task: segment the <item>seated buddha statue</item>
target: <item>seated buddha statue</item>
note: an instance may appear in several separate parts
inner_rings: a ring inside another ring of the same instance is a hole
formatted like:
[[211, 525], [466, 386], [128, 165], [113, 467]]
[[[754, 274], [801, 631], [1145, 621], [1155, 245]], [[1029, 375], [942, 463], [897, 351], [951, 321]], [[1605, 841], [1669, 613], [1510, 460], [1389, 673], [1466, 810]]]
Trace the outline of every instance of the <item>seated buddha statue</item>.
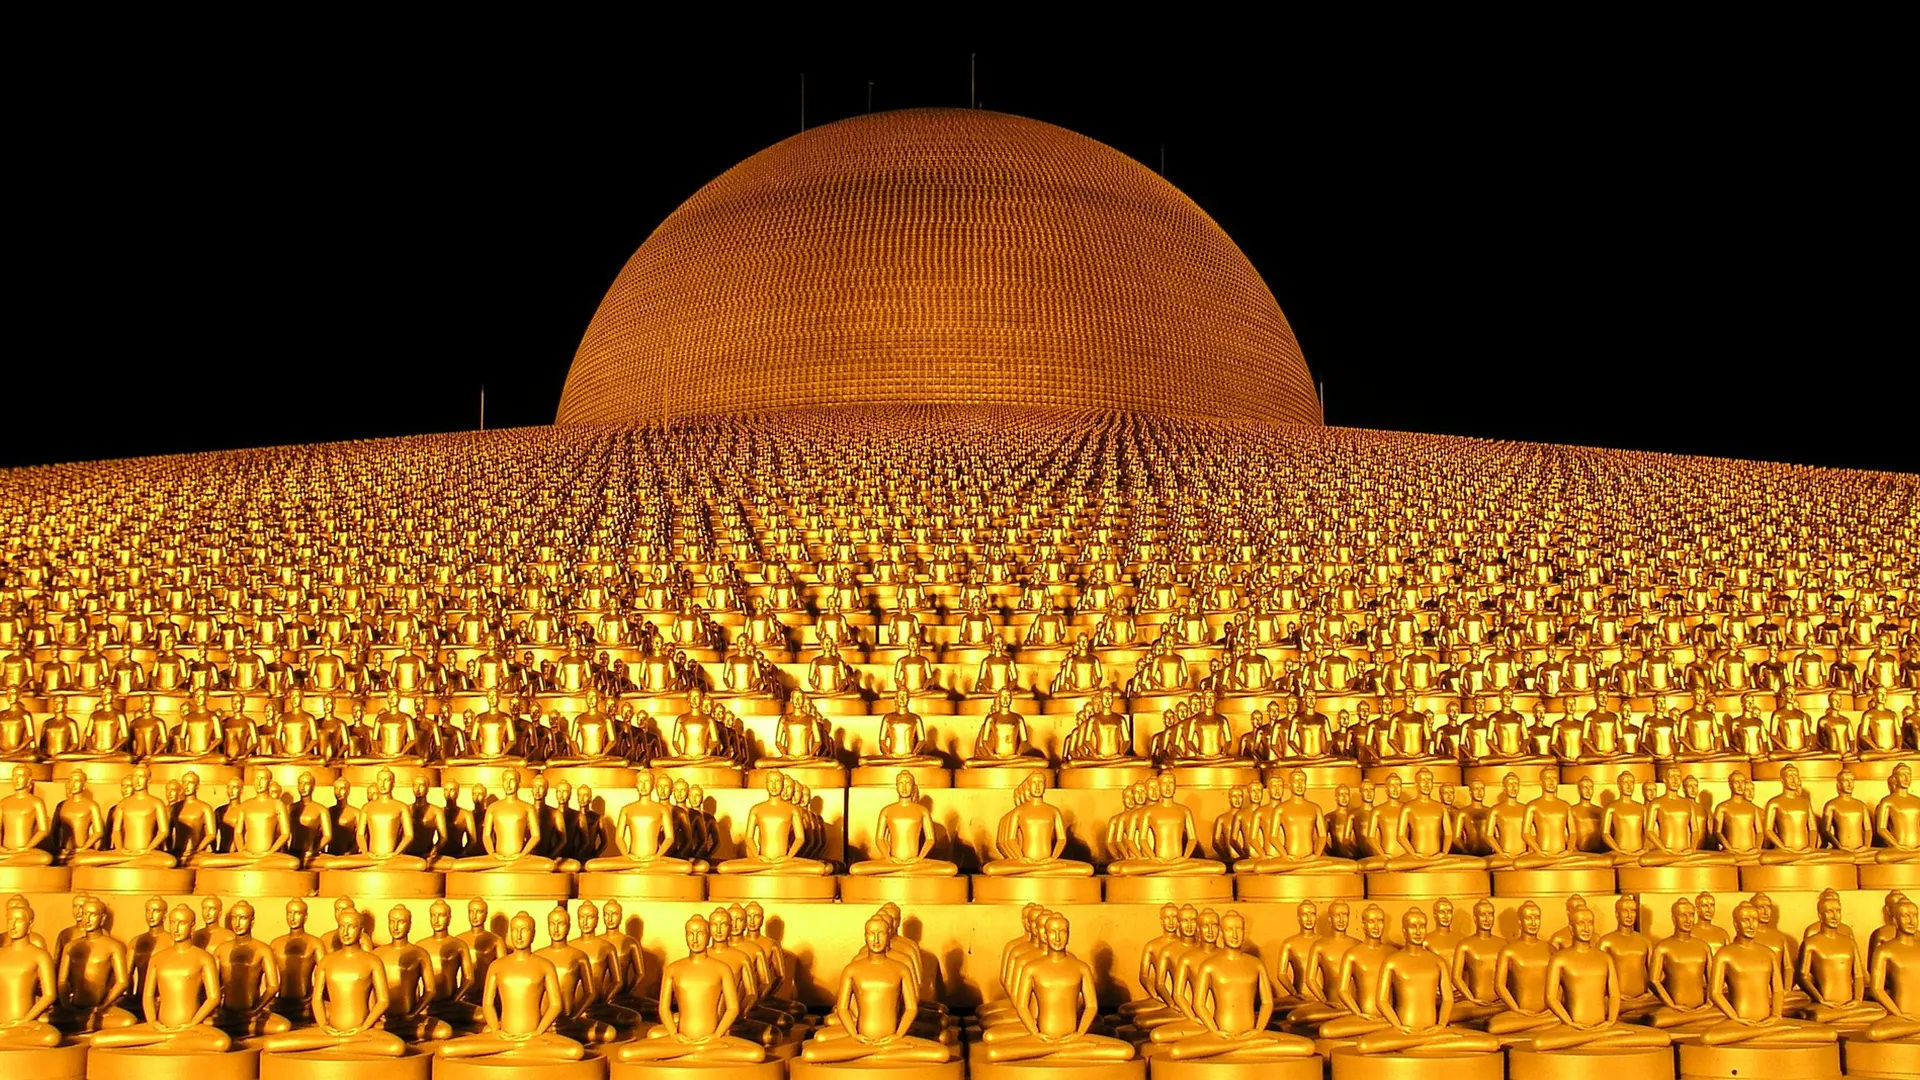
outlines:
[[806, 687], [814, 694], [825, 697], [842, 697], [859, 693], [858, 676], [854, 670], [843, 658], [837, 648], [831, 649], [823, 646], [820, 652], [807, 663]]
[[1164, 773], [1155, 780], [1139, 782], [1131, 788], [1140, 804], [1117, 819], [1111, 847], [1119, 857], [1107, 865], [1108, 876], [1212, 876], [1226, 873], [1225, 865], [1217, 860], [1197, 857], [1200, 835], [1190, 808], [1175, 801], [1176, 781], [1172, 775]]
[[164, 752], [153, 754], [152, 761], [166, 763], [223, 763], [227, 760], [221, 752], [222, 723], [209, 704], [207, 690], [202, 686], [192, 691], [186, 704], [172, 726], [169, 746]]
[[[1435, 780], [1431, 770], [1422, 768], [1415, 775], [1413, 796], [1399, 800], [1390, 800], [1391, 812], [1375, 812], [1376, 828], [1390, 832], [1390, 842], [1375, 846], [1384, 849], [1360, 861], [1359, 866], [1363, 869], [1391, 872], [1428, 872], [1485, 869], [1489, 861], [1480, 856], [1454, 850], [1461, 831], [1458, 814], [1448, 805], [1435, 797]], [[1397, 776], [1389, 776], [1389, 788], [1396, 786]]]
[[287, 690], [284, 709], [264, 726], [257, 746], [248, 761], [258, 764], [323, 764], [329, 757], [321, 739], [321, 731], [317, 718], [304, 710], [304, 697], [298, 687]]
[[416, 838], [412, 807], [394, 797], [395, 778], [390, 770], [383, 768], [376, 773], [365, 803], [356, 809], [352, 827], [352, 842], [349, 851], [315, 857], [312, 862], [318, 869], [420, 872], [429, 868], [428, 859], [408, 853]]
[[1888, 1014], [1866, 1028], [1865, 1037], [1874, 1042], [1909, 1040], [1920, 1036], [1920, 994], [1915, 993], [1920, 981], [1915, 976], [1920, 969], [1920, 906], [1906, 898], [1893, 904], [1895, 923], [1893, 936], [1872, 953], [1867, 981], [1868, 993]]
[[420, 727], [415, 716], [405, 710], [398, 689], [388, 689], [383, 707], [364, 728], [364, 740], [358, 752], [346, 758], [348, 764], [365, 766], [380, 765], [412, 766], [425, 764], [426, 756], [422, 743]]
[[1793, 975], [1798, 986], [1807, 993], [1807, 1003], [1791, 1010], [1796, 1018], [1855, 1030], [1886, 1017], [1887, 1009], [1867, 997], [1865, 989], [1868, 961], [1851, 927], [1842, 922], [1842, 904], [1838, 892], [1828, 888], [1820, 894], [1816, 903], [1817, 921], [1803, 936]]
[[[1354, 1047], [1359, 1055], [1464, 1055], [1497, 1053], [1501, 1042], [1496, 1036], [1452, 1023], [1452, 982], [1445, 959], [1430, 946], [1428, 914], [1416, 905], [1402, 914], [1402, 935], [1406, 946], [1381, 958], [1371, 981], [1375, 992], [1372, 1017], [1355, 1012], [1321, 1026], [1325, 1037], [1358, 1037]], [[1343, 983], [1340, 993], [1347, 999], [1352, 991]]]
[[286, 850], [292, 836], [291, 820], [287, 805], [271, 791], [272, 776], [265, 768], [257, 768], [252, 771], [253, 795], [233, 805], [237, 812], [233, 833], [224, 852], [201, 852], [192, 857], [191, 862], [195, 867], [267, 870], [299, 870], [300, 858]]
[[634, 773], [636, 800], [622, 808], [614, 826], [614, 843], [620, 854], [589, 859], [583, 868], [589, 872], [627, 872], [673, 874], [681, 875], [706, 871], [705, 862], [678, 854], [690, 847], [690, 838], [681, 833], [674, 811], [671, 782], [657, 778], [650, 770], [640, 769]]
[[830, 729], [825, 718], [811, 702], [804, 691], [795, 691], [789, 700], [787, 709], [780, 717], [775, 730], [775, 754], [755, 760], [755, 768], [782, 768], [804, 766], [837, 765], [839, 760], [833, 756]]
[[1575, 843], [1573, 806], [1558, 796], [1559, 781], [1557, 769], [1546, 767], [1539, 771], [1541, 794], [1527, 803], [1524, 826], [1525, 852], [1502, 862], [1514, 869], [1601, 869], [1613, 866], [1612, 855], [1579, 850]]
[[1008, 655], [1005, 641], [996, 636], [989, 641], [989, 654], [980, 661], [974, 685], [971, 692], [976, 695], [1010, 693], [1020, 688], [1020, 676], [1017, 663]]
[[792, 779], [784, 774], [775, 772], [766, 775], [766, 799], [754, 806], [747, 816], [742, 845], [744, 855], [720, 863], [715, 869], [720, 874], [751, 874], [828, 876], [834, 872], [833, 864], [805, 856], [820, 838], [808, 830], [813, 814], [801, 804]]
[[1874, 853], [1875, 861], [1881, 863], [1900, 863], [1920, 861], [1920, 798], [1910, 794], [1913, 772], [1909, 765], [1903, 763], [1895, 767], [1887, 782], [1888, 793], [1876, 806], [1874, 812], [1874, 834], [1880, 845]]
[[5, 690], [6, 709], [0, 709], [0, 761], [34, 761], [38, 753], [38, 738], [32, 712], [21, 703], [21, 687], [9, 685]]
[[1138, 626], [1127, 597], [1116, 595], [1105, 607], [1105, 612], [1095, 627], [1093, 637], [1096, 649], [1123, 649], [1135, 647], [1139, 643]]
[[1514, 691], [1507, 687], [1499, 693], [1500, 708], [1482, 716], [1477, 723], [1484, 734], [1484, 752], [1475, 744], [1473, 751], [1466, 755], [1468, 763], [1486, 765], [1546, 765], [1551, 762], [1545, 755], [1536, 751], [1532, 726], [1527, 717], [1514, 707]]
[[1045, 769], [1049, 763], [1043, 754], [1029, 745], [1026, 721], [1013, 707], [1011, 687], [997, 690], [994, 708], [983, 717], [972, 752], [962, 765], [967, 769], [1004, 768]]
[[1063, 657], [1056, 673], [1050, 684], [1049, 693], [1055, 696], [1065, 696], [1095, 693], [1105, 685], [1104, 669], [1098, 656], [1094, 653], [1090, 639], [1081, 634], [1075, 640], [1067, 656]]
[[1034, 773], [1015, 792], [1015, 805], [997, 824], [994, 837], [995, 858], [983, 864], [981, 872], [989, 876], [1066, 877], [1090, 877], [1095, 873], [1092, 864], [1062, 858], [1070, 836], [1060, 810], [1045, 802], [1046, 782], [1043, 776]]
[[876, 858], [851, 864], [847, 870], [854, 876], [955, 876], [958, 871], [954, 863], [930, 857], [936, 842], [935, 825], [930, 810], [921, 803], [919, 788], [911, 772], [903, 770], [896, 777], [897, 802], [880, 810], [871, 846]]
[[1761, 929], [1759, 910], [1753, 903], [1742, 902], [1733, 911], [1734, 939], [1713, 952], [1707, 975], [1709, 1000], [1721, 1014], [1721, 1020], [1698, 1029], [1700, 1041], [1707, 1046], [1743, 1045], [1756, 1048], [1813, 1045], [1836, 1042], [1839, 1033], [1831, 1027], [1782, 1018], [1785, 991], [1775, 952], [1754, 940]]
[[620, 752], [621, 731], [618, 721], [604, 711], [605, 699], [598, 688], [588, 688], [585, 708], [569, 721], [546, 762], [549, 767], [623, 766], [629, 763]]
[[479, 840], [484, 853], [451, 860], [451, 869], [456, 872], [551, 872], [556, 869], [556, 859], [534, 853], [541, 847], [542, 827], [540, 809], [518, 798], [519, 776], [517, 770], [505, 769], [500, 772], [501, 796], [487, 804], [480, 825]]
[[1679, 714], [1676, 732], [1677, 738], [1677, 756], [1684, 761], [1727, 760], [1737, 756], [1727, 744], [1726, 735], [1721, 719], [1710, 703], [1707, 690], [1703, 687], [1696, 687], [1692, 694], [1692, 707]]
[[171, 840], [171, 813], [168, 803], [150, 793], [150, 775], [147, 766], [140, 764], [135, 766], [124, 782], [125, 789], [121, 799], [114, 805], [107, 824], [106, 847], [73, 852], [68, 861], [71, 866], [121, 866], [139, 868], [172, 868], [177, 860], [166, 850]]
[[655, 759], [652, 763], [655, 767], [668, 768], [695, 766], [736, 766], [737, 733], [731, 725], [716, 718], [703, 689], [696, 685], [689, 690], [687, 708], [676, 718], [669, 746], [672, 755]]
[[1330, 762], [1338, 758], [1337, 733], [1331, 719], [1317, 710], [1317, 700], [1310, 691], [1298, 698], [1298, 708], [1284, 721], [1287, 726], [1285, 755], [1291, 763], [1304, 764]]
[[1249, 766], [1253, 763], [1240, 755], [1230, 719], [1219, 711], [1220, 695], [1217, 689], [1209, 687], [1200, 692], [1190, 712], [1164, 729], [1158, 759], [1174, 766]]
[[1901, 724], [1886, 703], [1885, 688], [1875, 687], [1871, 707], [1863, 713], [1857, 736], [1858, 754], [1862, 760], [1881, 760], [1912, 754], [1912, 748], [1906, 745]]
[[859, 762], [862, 767], [936, 768], [946, 766], [940, 755], [927, 753], [925, 725], [921, 717], [910, 708], [910, 691], [900, 688], [895, 691], [895, 708], [881, 717], [875, 753], [860, 756]]
[[895, 660], [893, 671], [893, 684], [896, 689], [904, 689], [910, 694], [916, 695], [936, 692], [938, 688], [938, 668], [925, 654], [925, 644], [917, 632], [905, 641], [906, 654]]
[[1232, 864], [1235, 873], [1348, 873], [1359, 869], [1354, 861], [1328, 855], [1329, 838], [1324, 817], [1318, 805], [1306, 798], [1307, 785], [1305, 772], [1292, 768], [1284, 777], [1274, 776], [1268, 783], [1268, 796], [1250, 815], [1244, 846], [1246, 854]]
[[1114, 709], [1115, 693], [1111, 688], [1102, 688], [1080, 711], [1073, 727], [1062, 743], [1064, 759], [1062, 768], [1071, 769], [1144, 765], [1146, 761], [1133, 755], [1134, 735], [1131, 717]]
[[1804, 786], [1799, 768], [1789, 763], [1781, 771], [1782, 792], [1768, 800], [1763, 809], [1762, 822], [1765, 850], [1761, 852], [1760, 861], [1765, 864], [1853, 864], [1856, 860], [1856, 853], [1847, 849], [1825, 847], [1821, 821]]

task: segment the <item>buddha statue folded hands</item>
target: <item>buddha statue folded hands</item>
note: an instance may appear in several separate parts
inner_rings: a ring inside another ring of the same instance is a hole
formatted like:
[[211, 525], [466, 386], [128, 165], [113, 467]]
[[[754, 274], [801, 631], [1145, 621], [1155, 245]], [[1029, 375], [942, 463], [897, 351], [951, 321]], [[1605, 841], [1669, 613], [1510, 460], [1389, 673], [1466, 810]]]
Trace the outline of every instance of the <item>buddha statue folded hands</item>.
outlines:
[[715, 868], [718, 873], [727, 875], [752, 874], [826, 876], [834, 872], [833, 864], [806, 856], [818, 838], [809, 833], [808, 824], [812, 815], [797, 803], [797, 794], [792, 779], [778, 772], [766, 775], [767, 798], [752, 808], [747, 818], [742, 846], [746, 854], [722, 862]]
[[952, 877], [959, 871], [954, 863], [930, 857], [936, 842], [934, 821], [930, 810], [920, 802], [919, 788], [911, 772], [901, 771], [896, 778], [897, 803], [881, 808], [871, 846], [878, 857], [849, 865], [849, 873], [855, 876], [925, 876]]
[[1176, 781], [1170, 773], [1164, 773], [1154, 780], [1138, 782], [1127, 789], [1124, 799], [1135, 803], [1113, 819], [1109, 831], [1109, 848], [1120, 857], [1106, 865], [1109, 877], [1136, 876], [1212, 876], [1226, 873], [1226, 865], [1216, 860], [1194, 857], [1199, 847], [1199, 834], [1190, 808], [1175, 801]]
[[1091, 864], [1062, 857], [1070, 837], [1061, 811], [1045, 802], [1046, 786], [1043, 776], [1034, 775], [1016, 790], [1014, 807], [1000, 819], [995, 830], [994, 850], [997, 857], [982, 865], [981, 872], [989, 877], [1092, 877], [1095, 871]]

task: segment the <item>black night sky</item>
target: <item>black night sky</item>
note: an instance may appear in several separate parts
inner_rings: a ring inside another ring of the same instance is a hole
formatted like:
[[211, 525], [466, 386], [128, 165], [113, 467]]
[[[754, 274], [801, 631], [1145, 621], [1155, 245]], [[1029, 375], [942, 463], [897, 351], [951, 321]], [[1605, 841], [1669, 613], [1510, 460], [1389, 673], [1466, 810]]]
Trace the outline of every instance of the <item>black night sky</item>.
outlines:
[[1571, 51], [1558, 39], [1515, 50], [1292, 38], [1223, 53], [1165, 45], [1072, 54], [967, 41], [857, 52], [765, 51], [676, 56], [670, 35], [558, 52], [498, 39], [481, 48], [359, 48], [320, 59], [259, 48], [251, 61], [165, 54], [17, 101], [16, 282], [4, 465], [473, 428], [485, 383], [488, 427], [550, 423], [574, 346], [625, 259], [681, 200], [735, 162], [800, 129], [802, 72], [809, 127], [867, 110], [915, 106], [966, 106], [973, 49], [980, 105], [1065, 125], [1159, 167], [1242, 246], [1291, 320], [1336, 424], [1893, 469], [1916, 468], [1920, 439], [1903, 315], [1911, 296], [1911, 130], [1892, 71], [1868, 54], [1870, 26], [1855, 41], [1736, 43], [1719, 35]]

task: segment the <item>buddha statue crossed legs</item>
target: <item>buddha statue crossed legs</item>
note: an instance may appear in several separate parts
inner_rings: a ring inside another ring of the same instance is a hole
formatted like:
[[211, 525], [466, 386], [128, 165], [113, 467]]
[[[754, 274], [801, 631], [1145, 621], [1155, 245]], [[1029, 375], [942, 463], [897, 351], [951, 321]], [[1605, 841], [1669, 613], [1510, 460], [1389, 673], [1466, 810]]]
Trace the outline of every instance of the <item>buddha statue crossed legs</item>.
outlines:
[[1733, 913], [1734, 939], [1714, 952], [1707, 976], [1708, 999], [1724, 1019], [1701, 1030], [1701, 1042], [1710, 1046], [1738, 1044], [1759, 1047], [1814, 1045], [1834, 1042], [1838, 1035], [1833, 1028], [1781, 1018], [1788, 989], [1779, 960], [1771, 950], [1755, 940], [1761, 928], [1759, 909], [1749, 901], [1737, 904]]
[[1572, 913], [1572, 945], [1555, 953], [1547, 969], [1547, 1005], [1559, 1023], [1535, 1029], [1530, 1034], [1533, 1049], [1548, 1051], [1586, 1047], [1622, 1048], [1667, 1046], [1671, 1038], [1662, 1030], [1620, 1024], [1621, 987], [1617, 963], [1595, 944], [1595, 914], [1584, 906]]
[[485, 1028], [481, 1033], [453, 1039], [438, 1045], [437, 1052], [447, 1058], [485, 1057], [551, 1061], [580, 1061], [586, 1053], [582, 1044], [552, 1030], [565, 1004], [554, 963], [532, 951], [536, 921], [523, 910], [510, 920], [505, 943], [510, 951], [488, 964], [480, 999]]
[[591, 859], [584, 865], [588, 872], [620, 872], [624, 871], [681, 875], [696, 872], [695, 861], [671, 854], [681, 840], [676, 830], [671, 804], [663, 796], [656, 799], [656, 781], [653, 773], [643, 769], [635, 772], [636, 799], [622, 809], [615, 827], [615, 843], [621, 854]]
[[1276, 988], [1262, 961], [1243, 950], [1246, 934], [1245, 917], [1231, 910], [1220, 919], [1218, 945], [1200, 961], [1195, 972], [1177, 990], [1186, 1019], [1154, 1029], [1154, 1043], [1165, 1045], [1167, 1057], [1176, 1060], [1224, 1058], [1233, 1061], [1269, 1061], [1311, 1056], [1314, 1051], [1312, 1040], [1297, 1036], [1266, 1031], [1276, 999]]
[[648, 1038], [620, 1044], [614, 1055], [619, 1062], [749, 1063], [763, 1061], [766, 1053], [761, 1045], [729, 1033], [743, 1012], [744, 994], [738, 970], [707, 953], [711, 942], [708, 920], [696, 914], [686, 922], [687, 956], [669, 963], [662, 971], [657, 1013], [659, 1023], [647, 1032]]
[[62, 1041], [62, 1033], [44, 1019], [56, 998], [54, 962], [46, 949], [32, 942], [33, 911], [24, 904], [8, 907], [6, 939], [0, 946], [0, 1051], [55, 1047]]
[[909, 1034], [918, 1014], [919, 998], [916, 975], [912, 968], [890, 954], [895, 929], [889, 920], [876, 914], [864, 926], [865, 946], [843, 967], [835, 1000], [836, 1027], [822, 1028], [811, 1037], [801, 1052], [808, 1062], [828, 1063], [857, 1061], [874, 1065], [946, 1062], [951, 1051], [940, 1042]]
[[1071, 929], [1065, 916], [1055, 913], [1045, 917], [1039, 950], [1029, 950], [1015, 962], [1003, 961], [1003, 974], [1010, 977], [1009, 993], [1014, 1017], [984, 1027], [982, 1035], [987, 1061], [1045, 1061], [1068, 1062], [1124, 1061], [1133, 1058], [1133, 1046], [1121, 1040], [1089, 1033], [1099, 1010], [1092, 967], [1066, 950]]
[[556, 868], [556, 859], [535, 854], [542, 840], [541, 810], [518, 798], [518, 772], [512, 769], [503, 769], [500, 775], [502, 795], [486, 807], [480, 830], [480, 840], [485, 853], [453, 860], [454, 872], [508, 871], [513, 872], [549, 872]]
[[770, 772], [766, 777], [767, 798], [753, 807], [747, 818], [743, 847], [745, 854], [740, 857], [723, 861], [715, 869], [722, 874], [773, 874], [819, 876], [831, 875], [834, 867], [829, 863], [804, 856], [813, 841], [807, 823], [812, 815], [795, 803], [793, 781], [783, 774]]
[[406, 1043], [397, 1035], [383, 1029], [391, 999], [386, 967], [364, 940], [360, 913], [352, 908], [336, 908], [338, 947], [328, 952], [316, 964], [312, 973], [314, 1025], [268, 1036], [262, 1045], [268, 1052], [326, 1051], [396, 1057], [406, 1053]]
[[1360, 1035], [1356, 1048], [1361, 1054], [1450, 1054], [1498, 1052], [1499, 1040], [1492, 1035], [1451, 1025], [1453, 990], [1448, 966], [1427, 945], [1428, 915], [1415, 906], [1405, 912], [1401, 920], [1406, 947], [1386, 957], [1378, 973], [1375, 1003], [1380, 1025]]
[[956, 864], [930, 857], [936, 841], [934, 820], [929, 809], [921, 804], [918, 786], [911, 772], [903, 770], [896, 777], [897, 802], [880, 810], [872, 845], [878, 858], [851, 864], [849, 873], [856, 876], [927, 876], [950, 877], [958, 873]]
[[1070, 837], [1060, 810], [1045, 802], [1046, 783], [1044, 777], [1036, 774], [1027, 779], [1015, 793], [1015, 807], [1000, 819], [995, 832], [994, 850], [999, 857], [984, 864], [981, 873], [991, 876], [1068, 877], [1091, 877], [1095, 870], [1089, 863], [1061, 858]]
[[174, 1054], [223, 1053], [231, 1046], [231, 1038], [209, 1023], [222, 998], [218, 967], [211, 955], [191, 942], [195, 915], [186, 905], [177, 905], [168, 913], [166, 925], [170, 942], [155, 948], [146, 969], [142, 998], [145, 1022], [100, 1031], [91, 1038], [95, 1048], [157, 1047]]

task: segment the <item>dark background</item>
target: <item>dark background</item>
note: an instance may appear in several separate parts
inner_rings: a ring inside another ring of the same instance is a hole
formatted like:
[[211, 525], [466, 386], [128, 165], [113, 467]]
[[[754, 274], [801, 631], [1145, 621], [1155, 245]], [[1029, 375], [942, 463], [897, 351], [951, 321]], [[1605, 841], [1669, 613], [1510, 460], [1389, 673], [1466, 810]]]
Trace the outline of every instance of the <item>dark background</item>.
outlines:
[[93, 58], [17, 103], [16, 286], [3, 465], [451, 430], [475, 426], [484, 382], [489, 427], [550, 423], [573, 350], [608, 284], [651, 229], [690, 193], [737, 161], [800, 129], [802, 71], [810, 125], [879, 108], [968, 104], [970, 52], [975, 51], [979, 105], [1067, 126], [1165, 171], [1243, 247], [1289, 316], [1336, 424], [1879, 468], [1913, 469], [1920, 454], [1904, 316], [1911, 297], [1911, 116], [1871, 25], [1814, 34], [1788, 26], [1742, 41], [1716, 27], [1678, 35], [1502, 26], [1470, 41], [1426, 40], [1417, 27], [1389, 47], [1371, 32], [1072, 52], [963, 40], [858, 51], [683, 49], [678, 40], [583, 27], [566, 48], [514, 36], [297, 50], [286, 39], [221, 55], [139, 50], [132, 61]]

